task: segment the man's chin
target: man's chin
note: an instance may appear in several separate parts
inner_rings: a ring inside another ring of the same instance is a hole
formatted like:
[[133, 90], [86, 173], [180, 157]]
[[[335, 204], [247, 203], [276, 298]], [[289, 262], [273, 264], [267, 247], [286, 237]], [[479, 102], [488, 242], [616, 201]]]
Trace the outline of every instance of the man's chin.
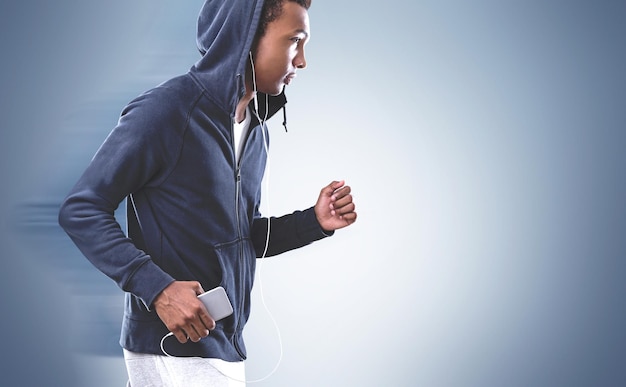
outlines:
[[283, 93], [284, 90], [286, 86], [286, 84], [282, 83], [282, 84], [275, 86], [277, 87], [269, 88], [261, 88], [257, 91], [266, 95], [273, 96], [277, 96]]
[[283, 84], [281, 86], [272, 92], [267, 94], [271, 96], [277, 96], [283, 93], [284, 90], [286, 86], [287, 85]]

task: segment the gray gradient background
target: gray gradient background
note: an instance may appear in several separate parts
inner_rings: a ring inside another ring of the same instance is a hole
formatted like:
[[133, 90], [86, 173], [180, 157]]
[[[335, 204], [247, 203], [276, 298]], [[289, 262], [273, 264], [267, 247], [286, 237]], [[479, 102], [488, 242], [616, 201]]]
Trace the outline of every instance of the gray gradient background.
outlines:
[[[380, 3], [316, 0], [310, 12], [314, 37], [307, 48], [309, 66], [288, 89], [290, 133], [282, 131], [279, 119], [273, 119], [269, 207], [277, 215], [313, 204], [321, 187], [333, 179], [344, 178], [353, 186], [360, 217], [355, 225], [322, 242], [265, 262], [261, 267], [265, 299], [281, 329], [285, 356], [276, 374], [258, 386], [626, 386], [626, 235], [626, 126], [626, 1], [391, 1]], [[184, 71], [196, 60], [195, 20], [202, 1], [146, 0], [94, 2], [63, 0], [52, 2], [3, 1], [0, 5], [0, 157], [1, 341], [0, 384], [30, 386], [122, 386], [126, 375], [117, 343], [122, 295], [113, 283], [90, 266], [56, 226], [56, 208], [113, 125], [125, 103], [144, 90]], [[255, 309], [246, 334], [249, 349], [248, 378], [258, 379], [271, 370], [279, 356], [277, 335], [261, 303], [257, 285]]]

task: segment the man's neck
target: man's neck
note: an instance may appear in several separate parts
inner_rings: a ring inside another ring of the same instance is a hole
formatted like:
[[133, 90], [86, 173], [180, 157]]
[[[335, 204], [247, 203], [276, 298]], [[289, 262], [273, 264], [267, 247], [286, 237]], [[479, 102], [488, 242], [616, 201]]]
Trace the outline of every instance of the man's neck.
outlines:
[[254, 98], [255, 92], [246, 88], [246, 92], [239, 102], [236, 108], [235, 115], [235, 120], [238, 124], [245, 119], [246, 109], [252, 99]]

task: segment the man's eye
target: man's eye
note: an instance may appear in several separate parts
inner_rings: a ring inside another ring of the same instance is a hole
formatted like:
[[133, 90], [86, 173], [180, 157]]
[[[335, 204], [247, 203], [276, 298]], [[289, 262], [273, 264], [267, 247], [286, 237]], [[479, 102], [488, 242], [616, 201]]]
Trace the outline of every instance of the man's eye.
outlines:
[[297, 44], [302, 41], [302, 38], [298, 37], [293, 37], [291, 40], [295, 43]]

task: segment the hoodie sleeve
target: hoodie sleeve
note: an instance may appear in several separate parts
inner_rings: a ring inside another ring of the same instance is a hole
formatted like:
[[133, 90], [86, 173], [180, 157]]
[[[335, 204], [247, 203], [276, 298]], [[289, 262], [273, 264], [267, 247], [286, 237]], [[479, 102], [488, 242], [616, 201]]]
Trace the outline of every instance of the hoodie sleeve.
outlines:
[[[335, 232], [327, 232], [323, 230], [317, 221], [313, 207], [302, 211], [296, 211], [290, 214], [279, 217], [273, 217], [269, 218], [270, 236], [269, 242], [265, 256], [274, 256], [294, 249], [299, 248], [326, 237], [332, 236]], [[263, 218], [259, 217], [254, 220], [252, 232], [252, 238], [258, 257], [263, 256], [267, 237], [268, 218]]]
[[138, 248], [124, 233], [114, 216], [114, 212], [125, 197], [144, 187], [158, 184], [167, 172], [167, 166], [180, 150], [183, 136], [174, 129], [183, 127], [173, 109], [168, 109], [167, 99], [155, 93], [146, 93], [129, 104], [124, 110], [117, 126], [109, 135], [61, 206], [59, 216], [60, 224], [87, 259], [106, 275], [115, 281], [120, 288], [137, 296], [150, 308], [156, 296], [174, 279], [153, 262], [150, 256]]

